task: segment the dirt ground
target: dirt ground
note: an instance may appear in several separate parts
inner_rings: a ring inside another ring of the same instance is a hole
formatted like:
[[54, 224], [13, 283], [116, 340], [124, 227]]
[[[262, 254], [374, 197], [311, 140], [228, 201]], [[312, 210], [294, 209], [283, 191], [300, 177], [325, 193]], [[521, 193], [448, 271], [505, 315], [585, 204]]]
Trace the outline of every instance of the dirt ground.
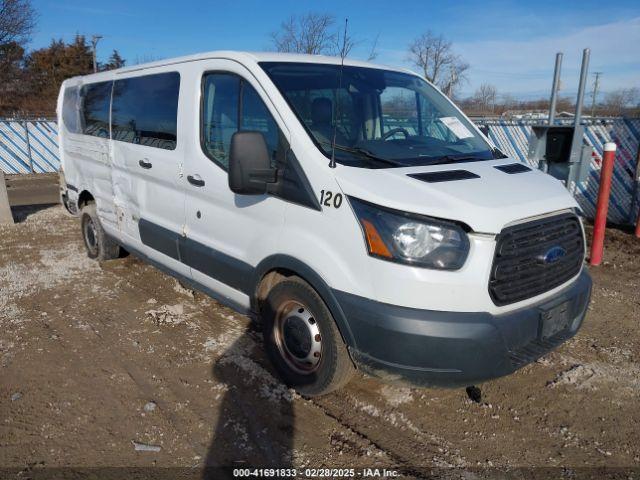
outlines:
[[296, 468], [302, 478], [306, 468], [391, 468], [406, 477], [452, 476], [475, 478], [516, 471], [520, 479], [542, 467], [565, 467], [547, 472], [558, 478], [591, 471], [589, 467], [616, 467], [628, 469], [621, 478], [637, 478], [640, 466], [640, 241], [628, 233], [609, 230], [603, 267], [592, 268], [594, 295], [585, 324], [577, 336], [546, 357], [510, 376], [481, 385], [483, 400], [474, 403], [463, 390], [414, 389], [385, 385], [359, 374], [343, 391], [310, 401], [285, 388], [275, 377], [262, 350], [259, 325], [206, 297], [181, 287], [176, 280], [131, 256], [98, 265], [84, 254], [77, 220], [66, 216], [59, 206], [35, 211], [21, 210], [19, 224], [0, 228], [0, 467], [17, 469], [19, 479], [51, 467], [192, 467], [196, 473], [204, 464], [243, 467], [275, 466]]

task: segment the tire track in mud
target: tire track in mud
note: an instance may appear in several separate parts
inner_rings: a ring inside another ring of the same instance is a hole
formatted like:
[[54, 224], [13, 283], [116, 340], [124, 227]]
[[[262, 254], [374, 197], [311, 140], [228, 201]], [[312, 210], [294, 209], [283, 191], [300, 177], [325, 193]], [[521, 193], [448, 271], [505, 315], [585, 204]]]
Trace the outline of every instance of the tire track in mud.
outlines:
[[[160, 289], [150, 290], [147, 284], [142, 284], [143, 277], [150, 272], [145, 272], [139, 277], [132, 277], [126, 274], [126, 270], [116, 273], [103, 265], [104, 272], [118, 279], [120, 292], [127, 294], [121, 297], [128, 299], [137, 296], [142, 292], [158, 301], [158, 304], [176, 302], [175, 286], [171, 292], [168, 286], [164, 285]], [[146, 375], [131, 362], [123, 360], [128, 354], [119, 348], [119, 364], [125, 370], [147, 398], [161, 398], [154, 394], [158, 389], [145, 380]], [[200, 404], [189, 403], [186, 408], [199, 418], [200, 422], [211, 423], [211, 403], [205, 401]], [[181, 427], [185, 422], [171, 411], [167, 403], [172, 403], [165, 400], [157, 402], [162, 412], [170, 413], [168, 421], [176, 431], [184, 435], [188, 435], [188, 431]], [[106, 335], [102, 333], [95, 332], [97, 336], [101, 338], [105, 344], [116, 345], [123, 340], [113, 332], [114, 324], [106, 322], [96, 314], [104, 331], [111, 332]], [[267, 378], [258, 378], [262, 382], [276, 381], [279, 385], [266, 385], [280, 391], [284, 388], [264, 367], [259, 360], [256, 362], [255, 355], [242, 351], [242, 355], [252, 356], [250, 360], [266, 372]], [[227, 307], [222, 307], [216, 302], [205, 297], [204, 305], [196, 299], [184, 300], [197, 310], [209, 307], [225, 311]], [[181, 398], [181, 393], [176, 385], [170, 381], [164, 381], [162, 385], [168, 389], [174, 402]], [[208, 333], [214, 332], [206, 318], [200, 318], [197, 322], [199, 332], [204, 336]], [[230, 326], [228, 317], [218, 311], [216, 320], [225, 322], [215, 324], [218, 329], [227, 330]], [[131, 316], [117, 312], [111, 312], [109, 316], [113, 320], [125, 324], [131, 320]], [[161, 329], [157, 332], [162, 336], [162, 342], [170, 343], [176, 341], [169, 331]], [[162, 366], [154, 365], [152, 370], [164, 380], [170, 377]], [[300, 405], [318, 411], [311, 403], [296, 395], [294, 400]], [[253, 399], [246, 404], [243, 410], [246, 416], [250, 417], [252, 413], [250, 407], [255, 407]], [[143, 263], [142, 269], [150, 268], [153, 273], [162, 275], [162, 281], [166, 281], [165, 274]], [[192, 448], [199, 454], [202, 450], [202, 445], [192, 443]], [[256, 338], [250, 338], [257, 348], [262, 343]], [[226, 355], [224, 353], [213, 361], [218, 361]], [[349, 429], [349, 431], [363, 439], [365, 438]], [[122, 310], [129, 310], [126, 305], [122, 305]], [[162, 395], [166, 396], [167, 390], [163, 390]], [[336, 422], [338, 427], [342, 426], [341, 422]], [[259, 433], [252, 432], [256, 438]], [[319, 413], [326, 416], [321, 409]], [[371, 442], [367, 443], [373, 446]]]
[[[156, 402], [162, 415], [168, 424], [180, 437], [186, 441], [194, 452], [202, 452], [203, 446], [192, 441], [191, 432], [180, 426], [184, 424], [171, 408], [169, 404], [178, 402], [180, 397], [174, 396], [167, 399], [167, 395], [147, 380], [149, 376], [132, 361], [128, 360], [132, 353], [121, 347], [122, 339], [114, 328], [114, 324], [104, 320], [104, 305], [86, 301], [83, 295], [90, 296], [93, 290], [76, 292], [82, 286], [121, 279], [110, 273], [109, 269], [101, 268], [104, 275], [89, 281], [88, 275], [81, 273], [70, 278], [60, 279], [55, 285], [56, 289], [66, 286], [70, 287], [75, 296], [83, 305], [83, 315], [86, 322], [84, 331], [90, 333], [100, 346], [91, 347], [93, 351], [112, 352], [106, 364], [109, 369], [115, 367], [126, 373], [139, 392], [139, 399], [142, 404], [152, 399]], [[47, 354], [54, 350], [57, 359], [61, 365], [73, 365], [74, 374], [82, 378], [91, 378], [96, 371], [79, 359], [77, 345], [79, 330], [65, 323], [58, 326], [53, 318], [35, 318], [30, 327], [37, 330], [42, 328], [49, 338], [54, 337], [62, 344], [66, 344], [66, 348], [58, 348], [47, 345]], [[127, 307], [136, 307], [135, 302], [122, 301], [127, 296], [120, 296], [119, 310], [110, 309], [106, 317], [123, 325], [127, 325], [127, 314], [122, 312], [131, 311]], [[39, 296], [44, 299], [40, 303], [44, 305], [52, 290], [46, 287], [32, 293], [30, 301], [38, 301]], [[73, 375], [67, 379], [76, 387], [71, 389], [75, 394], [82, 389]], [[32, 433], [35, 428], [25, 428], [23, 433]], [[31, 340], [38, 341], [40, 335], [36, 334]], [[9, 427], [18, 425], [13, 422]], [[60, 320], [66, 320], [63, 316]], [[34, 427], [38, 424], [34, 422]]]
[[392, 451], [384, 447], [377, 441], [372, 438], [366, 433], [362, 431], [355, 425], [346, 421], [344, 416], [333, 412], [323, 401], [316, 399], [308, 399], [307, 401], [322, 412], [326, 416], [333, 419], [345, 429], [349, 431], [385, 455], [391, 460], [394, 467], [403, 478], [413, 478], [417, 479], [430, 478], [424, 476], [424, 473], [413, 467], [409, 463], [406, 459]]
[[[335, 393], [318, 399], [301, 399], [303, 403], [317, 410], [324, 416], [333, 420], [341, 427], [357, 437], [374, 449], [384, 454], [403, 475], [418, 478], [424, 478], [424, 473], [410, 465], [416, 465], [415, 450], [415, 439], [406, 438], [395, 426], [386, 422], [390, 427], [397, 431], [397, 435], [392, 436], [395, 440], [389, 440], [378, 433], [380, 429], [364, 427], [367, 423], [371, 423], [371, 416], [363, 416], [358, 406], [359, 400], [353, 397], [350, 393], [342, 392]], [[400, 423], [409, 428], [413, 435], [419, 439], [422, 456], [426, 455], [430, 457], [428, 462], [429, 466], [442, 467], [461, 466], [464, 461], [459, 457], [450, 462], [443, 457], [450, 456], [448, 452], [443, 452], [443, 441], [436, 441], [433, 436], [428, 435], [416, 427], [400, 413], [394, 413], [394, 420], [400, 417]], [[147, 286], [129, 277], [125, 280], [131, 289], [144, 291], [148, 295], [167, 303], [175, 302], [176, 298], [174, 292], [149, 291]], [[258, 348], [262, 348], [261, 340], [253, 339]], [[206, 297], [207, 301], [220, 308], [218, 303]], [[150, 268], [157, 272], [152, 267], [142, 264], [144, 268]], [[198, 302], [192, 299], [198, 309]], [[167, 275], [158, 271], [162, 276]], [[351, 409], [345, 405], [352, 405]]]
[[[183, 397], [171, 382], [165, 380], [172, 378], [169, 372], [158, 364], [153, 366], [153, 375], [162, 383], [166, 390], [154, 385], [146, 379], [150, 376], [137, 366], [135, 362], [128, 360], [132, 354], [121, 348], [122, 338], [113, 330], [115, 325], [105, 322], [99, 311], [95, 311], [94, 318], [97, 318], [106, 334], [97, 332], [92, 325], [91, 329], [107, 348], [115, 349], [117, 353], [114, 358], [118, 364], [138, 387], [146, 401], [153, 400], [158, 406], [160, 412], [179, 436], [186, 441], [194, 452], [201, 455], [207, 446], [194, 442], [192, 432], [182, 426], [189, 423], [172, 409], [170, 405], [177, 405]], [[123, 278], [111, 270], [104, 263], [101, 268], [107, 276], [119, 283], [118, 288], [124, 293], [124, 286], [129, 287], [129, 294], [135, 297], [141, 290], [151, 298], [160, 298], [168, 302], [175, 301], [175, 298], [168, 298], [162, 291], [158, 290], [151, 292], [145, 286], [133, 283], [130, 278]], [[127, 325], [132, 318], [120, 310], [134, 311], [125, 309], [125, 305], [119, 305], [120, 311], [110, 311], [109, 316], [113, 319], [117, 319], [121, 325]], [[202, 422], [208, 422], [212, 420], [201, 409], [195, 408], [190, 404], [187, 409]], [[161, 329], [159, 331], [165, 341], [172, 342], [171, 335]], [[128, 302], [132, 308], [140, 306], [134, 302]], [[123, 295], [119, 298], [129, 300], [128, 296]]]
[[[385, 407], [376, 406], [377, 394], [370, 390], [364, 392], [360, 385], [347, 385], [344, 390], [313, 400], [326, 414], [335, 418], [347, 427], [364, 437], [392, 457], [410, 473], [422, 477], [424, 469], [437, 468], [465, 467], [467, 462], [442, 439], [423, 431], [412, 423], [402, 412], [395, 408], [393, 412], [386, 411]], [[354, 387], [358, 389], [357, 398], [353, 394]], [[389, 429], [393, 430], [394, 434], [389, 434]], [[365, 402], [368, 397], [371, 403]], [[419, 444], [419, 451], [415, 448]]]
[[[356, 437], [371, 448], [387, 457], [398, 471], [409, 478], [425, 478], [423, 473], [411, 466], [412, 459], [404, 452], [397, 453], [390, 447], [381, 445], [381, 440], [377, 439], [354, 422], [348, 422], [346, 418], [353, 418], [358, 412], [356, 408], [344, 410], [344, 402], [327, 400], [327, 396], [320, 399], [308, 399], [297, 397], [298, 404], [304, 405], [308, 408], [315, 410], [323, 416], [332, 420], [340, 427]], [[126, 277], [125, 281], [130, 289], [134, 291], [143, 291], [149, 296], [157, 299], [161, 302], [170, 303], [176, 300], [174, 292], [166, 292], [158, 290], [150, 291], [146, 285], [138, 282], [136, 278]], [[442, 454], [437, 450], [438, 446], [430, 441], [432, 448], [428, 452], [435, 457]], [[198, 295], [205, 295], [206, 301], [219, 308], [226, 309], [213, 300], [209, 299], [205, 294], [198, 293]], [[163, 272], [158, 271], [152, 267], [142, 263], [143, 268], [151, 268], [154, 272], [166, 276]], [[253, 338], [256, 347], [262, 348], [262, 344], [259, 339]], [[201, 307], [196, 300], [191, 299], [197, 308]], [[421, 443], [421, 450], [425, 447], [425, 443]], [[332, 398], [336, 398], [339, 394], [333, 394]], [[165, 335], [170, 342], [170, 335]], [[207, 418], [200, 413], [201, 418]], [[254, 363], [256, 358], [251, 358]], [[349, 403], [354, 403], [351, 398]], [[118, 275], [119, 280], [123, 278]]]
[[[117, 367], [126, 373], [138, 390], [140, 399], [152, 399], [157, 402], [159, 411], [178, 436], [187, 440], [191, 449], [201, 454], [203, 447], [201, 443], [193, 441], [189, 427], [189, 416], [196, 416], [199, 422], [210, 424], [212, 420], [212, 409], [211, 402], [191, 400], [181, 413], [170, 407], [184, 399], [183, 387], [172, 372], [159, 362], [150, 366], [147, 358], [141, 357], [142, 364], [135, 359], [139, 351], [129, 348], [126, 342], [130, 336], [118, 326], [130, 327], [132, 322], [144, 315], [139, 310], [144, 304], [141, 294], [157, 299], [158, 305], [170, 305], [178, 301], [188, 305], [196, 311], [211, 307], [217, 320], [213, 327], [205, 316], [196, 316], [197, 335], [220, 335], [221, 331], [235, 328], [228, 319], [230, 311], [202, 293], [196, 298], [188, 298], [176, 292], [171, 283], [175, 281], [172, 277], [134, 257], [101, 264], [101, 275], [91, 277], [80, 272], [67, 282], [91, 286], [85, 302], [78, 298], [85, 306], [90, 330], [104, 348], [112, 351]], [[293, 400], [305, 409], [311, 409], [335, 423], [335, 430], [357, 437], [367, 448], [381, 453], [406, 474], [419, 477], [418, 472], [410, 468], [411, 458], [403, 452], [396, 452], [393, 443], [382, 441], [382, 447], [378, 438], [359, 423], [366, 423], [367, 418], [360, 418], [358, 422], [348, 421], [355, 416], [362, 416], [352, 400], [342, 405], [322, 400], [305, 400], [298, 397]], [[153, 344], [173, 344], [177, 339], [171, 330], [159, 328], [154, 332]], [[261, 357], [261, 351], [241, 352], [256, 365], [269, 373], [270, 368]], [[161, 381], [161, 386], [147, 379], [153, 372]], [[250, 340], [256, 347], [261, 348], [261, 340], [254, 335]], [[91, 291], [98, 296], [105, 292], [104, 298], [97, 298], [98, 302], [90, 301]], [[110, 308], [106, 316], [104, 311], [114, 299], [118, 302], [117, 308]], [[438, 455], [436, 447], [430, 446], [429, 454]], [[73, 356], [64, 356], [69, 362], [74, 360]], [[68, 247], [79, 242], [68, 241]], [[64, 333], [52, 327], [52, 332]], [[266, 382], [266, 388], [276, 387]], [[212, 354], [211, 360], [220, 360]], [[402, 438], [401, 434], [392, 437]], [[401, 450], [409, 449], [405, 445]], [[202, 294], [204, 301], [200, 300]]]
[[[140, 405], [152, 400], [156, 403], [160, 412], [169, 426], [188, 443], [194, 452], [202, 451], [202, 446], [191, 442], [191, 432], [187, 431], [179, 426], [184, 423], [173, 412], [169, 405], [173, 401], [178, 401], [179, 397], [167, 398], [166, 392], [159, 393], [159, 389], [145, 379], [149, 377], [132, 362], [127, 360], [130, 354], [121, 348], [119, 338], [113, 331], [113, 325], [110, 325], [102, 319], [100, 313], [89, 310], [85, 312], [98, 321], [103, 329], [99, 332], [92, 323], [88, 323], [89, 327], [87, 331], [91, 333], [93, 337], [101, 346], [100, 350], [110, 352], [108, 368], [112, 369], [115, 367], [126, 373], [139, 392], [138, 398]], [[46, 327], [47, 332], [57, 336], [62, 342], [67, 343], [68, 348], [62, 348], [55, 352], [58, 360], [64, 365], [73, 365], [74, 374], [90, 378], [95, 375], [95, 371], [83, 362], [79, 362], [74, 347], [73, 331], [69, 335], [69, 329], [73, 330], [73, 327], [61, 328], [48, 323]], [[79, 384], [72, 375], [68, 380], [77, 386], [71, 389], [75, 392], [82, 391]], [[110, 318], [121, 317], [120, 314], [110, 312]]]
[[[263, 354], [261, 337], [248, 320], [198, 293], [194, 299], [181, 294], [170, 276], [141, 261], [126, 258], [87, 268], [76, 221], [64, 219], [57, 210], [49, 210], [9, 229], [0, 229], [0, 288], [8, 301], [0, 311], [0, 367], [2, 375], [0, 461], [21, 465], [34, 458], [50, 465], [111, 463], [199, 466], [194, 456], [210, 448], [226, 387], [239, 396], [261, 421], [288, 391], [272, 376], [271, 367]], [[594, 301], [583, 330], [560, 351], [506, 379], [495, 380], [484, 392], [494, 405], [469, 404], [463, 394], [387, 388], [371, 379], [358, 377], [343, 390], [319, 399], [306, 400], [292, 394], [296, 431], [286, 434], [296, 438], [296, 464], [310, 467], [359, 465], [379, 460], [411, 477], [474, 475], [484, 465], [502, 468], [548, 465], [623, 466], [640, 463], [637, 438], [638, 318], [640, 303], [638, 284], [638, 244], [635, 238], [622, 246], [611, 245], [607, 250], [617, 263], [594, 271]], [[131, 434], [161, 439], [163, 450], [158, 455], [134, 452]], [[163, 311], [182, 303], [186, 320], [172, 323], [147, 315], [147, 310]], [[157, 401], [155, 413], [140, 417], [147, 400]], [[232, 372], [230, 378], [217, 376], [217, 364]], [[245, 341], [237, 352], [228, 351], [240, 335]], [[24, 394], [20, 400], [9, 401], [15, 391]], [[280, 437], [271, 432], [265, 437], [276, 442]]]
[[[73, 375], [65, 375], [64, 388], [73, 392], [74, 398], [82, 403], [96, 400], [89, 397], [92, 392], [87, 391], [87, 386], [82, 384], [82, 379], [86, 378], [95, 379], [96, 371], [78, 355], [78, 350], [73, 346], [77, 340], [73, 334], [78, 334], [63, 327], [58, 327], [48, 322], [37, 321], [32, 324], [31, 329], [43, 329], [51, 336], [56, 336], [57, 343], [47, 345], [47, 353], [55, 355], [58, 364], [63, 371], [70, 365], [73, 369]], [[26, 413], [33, 415], [34, 421], [28, 423], [13, 420], [5, 425], [9, 428], [18, 427], [16, 433], [21, 437], [27, 435], [34, 438], [34, 444], [42, 439], [42, 428], [50, 422], [57, 422], [56, 418], [48, 414], [43, 416], [43, 411], [33, 411], [33, 406], [29, 405]], [[31, 383], [35, 383], [39, 388], [38, 394], [44, 394], [41, 401], [46, 401], [49, 407], [61, 401], [60, 391], [52, 391], [41, 386], [46, 384], [46, 379], [31, 376], [28, 381], [22, 385], [31, 391]], [[80, 438], [91, 436], [91, 429], [86, 425], [78, 425], [74, 431], [75, 435]], [[93, 340], [104, 345], [104, 339], [91, 329]], [[65, 425], [62, 431], [72, 428], [72, 425]], [[35, 455], [35, 449], [31, 448], [31, 453]], [[3, 447], [10, 446], [3, 442]], [[49, 372], [43, 371], [41, 375]], [[140, 396], [141, 401], [145, 398]], [[97, 381], [91, 382], [95, 385]], [[95, 352], [97, 349], [91, 348]]]

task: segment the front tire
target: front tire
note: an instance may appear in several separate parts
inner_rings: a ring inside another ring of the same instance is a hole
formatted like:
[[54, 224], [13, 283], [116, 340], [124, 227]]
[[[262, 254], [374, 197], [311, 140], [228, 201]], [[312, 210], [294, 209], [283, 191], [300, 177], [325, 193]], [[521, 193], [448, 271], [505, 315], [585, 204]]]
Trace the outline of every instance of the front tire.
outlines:
[[264, 326], [263, 333], [266, 350], [276, 369], [285, 383], [302, 394], [311, 397], [326, 394], [343, 386], [352, 378], [355, 369], [336, 324], [329, 310], [321, 298], [311, 286], [298, 277], [291, 277], [276, 285], [268, 294], [262, 312]]
[[114, 240], [107, 236], [103, 229], [99, 219], [97, 215], [95, 202], [83, 206], [81, 213], [81, 224], [82, 234], [88, 257], [99, 261], [103, 261], [118, 258], [120, 253], [120, 247]]

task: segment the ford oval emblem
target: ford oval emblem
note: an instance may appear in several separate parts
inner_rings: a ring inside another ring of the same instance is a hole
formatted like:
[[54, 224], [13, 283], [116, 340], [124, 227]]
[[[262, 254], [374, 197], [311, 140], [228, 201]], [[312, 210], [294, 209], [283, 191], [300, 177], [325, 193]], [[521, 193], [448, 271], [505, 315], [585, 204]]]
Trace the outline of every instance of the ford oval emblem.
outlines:
[[537, 257], [540, 263], [547, 264], [555, 263], [565, 256], [567, 252], [563, 247], [559, 246], [554, 246], [547, 251], [543, 254]]

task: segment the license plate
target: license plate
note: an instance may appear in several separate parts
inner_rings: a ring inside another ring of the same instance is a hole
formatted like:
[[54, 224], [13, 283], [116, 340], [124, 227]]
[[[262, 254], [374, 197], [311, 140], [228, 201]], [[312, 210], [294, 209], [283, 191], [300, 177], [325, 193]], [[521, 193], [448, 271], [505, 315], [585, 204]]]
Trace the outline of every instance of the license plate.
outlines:
[[541, 322], [540, 337], [544, 339], [551, 337], [565, 328], [569, 321], [570, 302], [565, 302], [547, 309], [541, 309], [540, 316]]

